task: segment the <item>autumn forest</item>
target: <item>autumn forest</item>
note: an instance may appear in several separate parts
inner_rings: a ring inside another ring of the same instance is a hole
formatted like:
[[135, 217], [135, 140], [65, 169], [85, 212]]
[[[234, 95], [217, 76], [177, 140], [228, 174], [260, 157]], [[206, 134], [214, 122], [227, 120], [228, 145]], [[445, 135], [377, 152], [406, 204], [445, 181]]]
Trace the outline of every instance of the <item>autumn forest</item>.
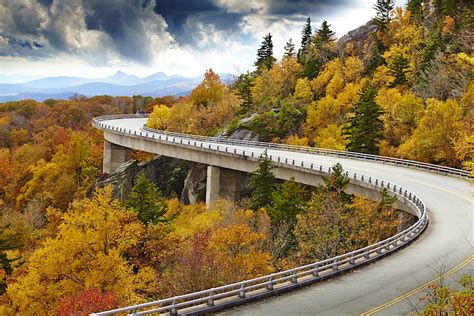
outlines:
[[[396, 198], [384, 190], [381, 201], [376, 202], [344, 191], [349, 182], [342, 165], [336, 164], [322, 186], [310, 187], [291, 181], [280, 181], [275, 178], [268, 157], [261, 155], [258, 169], [249, 175], [243, 200], [235, 203], [222, 198], [208, 208], [199, 197], [197, 203], [186, 202], [181, 196], [184, 180], [196, 165], [182, 161], [173, 168], [173, 188], [152, 181], [142, 172], [132, 179], [133, 187], [127, 197], [118, 197], [110, 185], [96, 185], [111, 175], [102, 173], [103, 134], [91, 126], [92, 118], [102, 115], [143, 112], [149, 113], [148, 127], [167, 131], [212, 136], [246, 136], [263, 141], [359, 152], [407, 159], [464, 169], [474, 174], [474, 103], [473, 6], [471, 1], [453, 0], [410, 0], [404, 8], [394, 6], [393, 1], [377, 0], [374, 5], [373, 20], [363, 27], [360, 37], [336, 39], [329, 22], [314, 25], [308, 17], [299, 43], [287, 42], [283, 56], [274, 56], [272, 34], [265, 35], [256, 54], [254, 69], [237, 76], [233, 82], [223, 82], [211, 68], [206, 71], [203, 81], [187, 96], [144, 97], [74, 96], [69, 99], [25, 100], [0, 103], [0, 315], [81, 315], [205, 289], [324, 259], [366, 246], [393, 235], [411, 223], [414, 219], [393, 207]], [[428, 316], [453, 311], [451, 301], [461, 302], [456, 307], [459, 314], [468, 313], [474, 282], [472, 277], [458, 293], [446, 288], [436, 290], [424, 309]], [[144, 162], [156, 159], [152, 154], [133, 151], [133, 160]]]

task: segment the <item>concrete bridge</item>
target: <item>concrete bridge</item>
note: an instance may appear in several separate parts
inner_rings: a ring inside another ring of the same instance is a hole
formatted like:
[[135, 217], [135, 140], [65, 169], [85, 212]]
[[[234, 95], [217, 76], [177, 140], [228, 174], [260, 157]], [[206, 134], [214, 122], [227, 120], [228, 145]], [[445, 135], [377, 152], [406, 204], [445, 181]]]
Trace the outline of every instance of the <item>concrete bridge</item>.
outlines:
[[[110, 173], [130, 158], [130, 148], [208, 165], [206, 195], [206, 203], [211, 204], [219, 195], [234, 200], [239, 198], [240, 173], [254, 171], [258, 164], [258, 157], [266, 150], [274, 167], [274, 173], [277, 178], [288, 180], [292, 178], [301, 183], [316, 185], [321, 183], [321, 176], [330, 172], [330, 167], [337, 162], [341, 163], [351, 179], [347, 192], [362, 195], [374, 200], [378, 199], [381, 188], [388, 188], [397, 198], [397, 207], [418, 217], [418, 221], [408, 229], [388, 239], [362, 249], [327, 260], [270, 275], [217, 288], [116, 310], [99, 314], [107, 315], [119, 312], [136, 313], [142, 315], [153, 312], [168, 312], [172, 314], [195, 314], [218, 311], [311, 284], [362, 266], [384, 257], [383, 261], [326, 283], [234, 309], [227, 313], [265, 315], [281, 315], [296, 314], [303, 315], [326, 314], [330, 315], [359, 314], [369, 310], [378, 312], [401, 313], [413, 307], [405, 302], [412, 296], [399, 296], [405, 293], [419, 293], [420, 286], [436, 278], [436, 272], [443, 273], [451, 269], [471, 265], [473, 250], [473, 217], [472, 192], [467, 173], [456, 169], [392, 158], [310, 148], [185, 135], [150, 130], [144, 127], [146, 117], [121, 115], [96, 118], [93, 123], [95, 127], [104, 130], [104, 172]], [[431, 219], [428, 226], [428, 211]]]

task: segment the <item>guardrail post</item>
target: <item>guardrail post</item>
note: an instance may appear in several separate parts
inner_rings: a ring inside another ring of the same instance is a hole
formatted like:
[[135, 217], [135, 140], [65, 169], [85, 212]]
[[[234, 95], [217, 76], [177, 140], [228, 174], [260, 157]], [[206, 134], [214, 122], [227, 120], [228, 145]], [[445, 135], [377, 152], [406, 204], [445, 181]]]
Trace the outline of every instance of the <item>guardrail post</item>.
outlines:
[[209, 294], [208, 300], [207, 301], [207, 305], [210, 306], [214, 306], [214, 298], [213, 300], [214, 291], [210, 291]]
[[336, 258], [333, 262], [332, 269], [336, 271], [338, 270], [338, 263]]
[[320, 266], [316, 265], [314, 270], [312, 274], [314, 274], [312, 275], [316, 277], [319, 276], [319, 267]]
[[243, 283], [240, 287], [239, 296], [239, 298], [244, 298], [246, 297], [245, 290], [245, 286]]
[[380, 254], [382, 253], [382, 249], [380, 245], [379, 247], [377, 247], [376, 251], [379, 255]]
[[271, 283], [267, 284], [267, 290], [273, 290], [273, 282], [272, 277], [269, 277], [268, 279], [268, 283], [269, 282]]
[[170, 312], [170, 316], [174, 316], [178, 315], [176, 305], [176, 300], [173, 300], [171, 305]]
[[131, 316], [135, 316], [136, 314], [137, 309], [136, 311], [136, 309], [132, 309], [128, 315]]
[[297, 275], [295, 270], [293, 273], [292, 271], [291, 282], [292, 283], [297, 283]]
[[349, 260], [349, 264], [354, 265], [355, 263], [355, 257], [353, 254]]
[[368, 248], [364, 253], [364, 257], [365, 259], [369, 259], [370, 258], [370, 254]]

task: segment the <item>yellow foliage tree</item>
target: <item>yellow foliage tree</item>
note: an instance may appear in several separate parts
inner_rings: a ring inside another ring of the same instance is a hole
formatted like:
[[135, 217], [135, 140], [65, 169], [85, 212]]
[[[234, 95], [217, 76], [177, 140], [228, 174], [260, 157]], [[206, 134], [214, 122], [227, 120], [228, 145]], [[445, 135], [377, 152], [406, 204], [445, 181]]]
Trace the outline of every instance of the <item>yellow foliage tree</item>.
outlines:
[[388, 142], [389, 145], [395, 148], [406, 141], [411, 135], [418, 124], [424, 112], [423, 104], [423, 100], [408, 92], [402, 94], [397, 88], [390, 89], [386, 88], [381, 88], [378, 92], [376, 100], [381, 106], [383, 111], [382, 119], [384, 123], [384, 137]]
[[59, 225], [57, 235], [44, 241], [43, 245], [34, 252], [26, 265], [26, 273], [17, 277], [17, 282], [8, 287], [7, 292], [18, 312], [22, 314], [54, 314], [60, 297], [76, 294], [86, 289], [98, 289], [102, 292], [109, 292], [114, 293], [122, 304], [138, 302], [143, 298], [137, 293], [144, 293], [148, 285], [154, 279], [154, 273], [148, 268], [143, 268], [137, 273], [132, 272], [132, 268], [122, 256], [125, 251], [136, 244], [144, 229], [143, 225], [138, 221], [134, 212], [124, 209], [118, 201], [112, 199], [110, 187], [95, 192], [94, 198], [75, 201], [63, 216], [63, 222]]
[[441, 101], [433, 99], [428, 99], [426, 111], [414, 133], [408, 140], [399, 147], [398, 154], [405, 158], [427, 162], [459, 166], [459, 160], [456, 156], [453, 143], [463, 128], [461, 121], [462, 109], [458, 102], [454, 100]]
[[170, 108], [168, 106], [164, 105], [155, 105], [154, 108], [147, 121], [147, 127], [162, 130], [166, 130], [168, 123], [169, 116], [170, 112]]
[[318, 136], [315, 137], [314, 141], [316, 147], [340, 150], [345, 150], [348, 143], [343, 134], [343, 127], [335, 124], [330, 124], [325, 128], [320, 131]]

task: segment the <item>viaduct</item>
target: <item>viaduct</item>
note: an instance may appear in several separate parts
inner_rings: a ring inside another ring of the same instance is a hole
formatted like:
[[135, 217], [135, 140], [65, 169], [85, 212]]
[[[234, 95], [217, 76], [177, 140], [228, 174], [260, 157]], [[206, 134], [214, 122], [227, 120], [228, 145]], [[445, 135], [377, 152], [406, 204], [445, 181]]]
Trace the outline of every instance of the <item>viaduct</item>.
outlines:
[[[240, 196], [240, 177], [242, 172], [251, 172], [256, 169], [259, 157], [265, 150], [274, 167], [273, 172], [278, 179], [288, 180], [293, 178], [298, 182], [314, 186], [322, 183], [322, 176], [331, 172], [331, 166], [339, 161], [351, 180], [347, 191], [374, 200], [379, 199], [382, 188], [386, 188], [397, 197], [396, 207], [417, 217], [417, 221], [410, 227], [394, 236], [359, 250], [326, 260], [257, 278], [206, 290], [96, 314], [107, 315], [124, 312], [133, 315], [158, 314], [163, 313], [192, 315], [222, 311], [229, 314], [260, 315], [306, 315], [401, 314], [413, 309], [413, 300], [420, 296], [429, 283], [459, 271], [474, 272], [474, 238], [472, 192], [468, 173], [457, 169], [400, 159], [331, 150], [235, 140], [218, 137], [205, 137], [152, 130], [145, 127], [147, 117], [138, 115], [117, 115], [94, 118], [93, 126], [104, 131], [104, 155], [103, 172], [112, 173], [119, 166], [130, 159], [130, 150], [134, 149], [207, 165], [206, 204], [211, 204], [220, 196], [236, 201]], [[340, 276], [336, 280], [309, 287], [305, 285], [320, 282], [336, 275]], [[264, 301], [260, 299], [282, 293], [287, 293]], [[355, 273], [343, 273], [363, 267]], [[366, 266], [384, 257], [382, 261]]]

